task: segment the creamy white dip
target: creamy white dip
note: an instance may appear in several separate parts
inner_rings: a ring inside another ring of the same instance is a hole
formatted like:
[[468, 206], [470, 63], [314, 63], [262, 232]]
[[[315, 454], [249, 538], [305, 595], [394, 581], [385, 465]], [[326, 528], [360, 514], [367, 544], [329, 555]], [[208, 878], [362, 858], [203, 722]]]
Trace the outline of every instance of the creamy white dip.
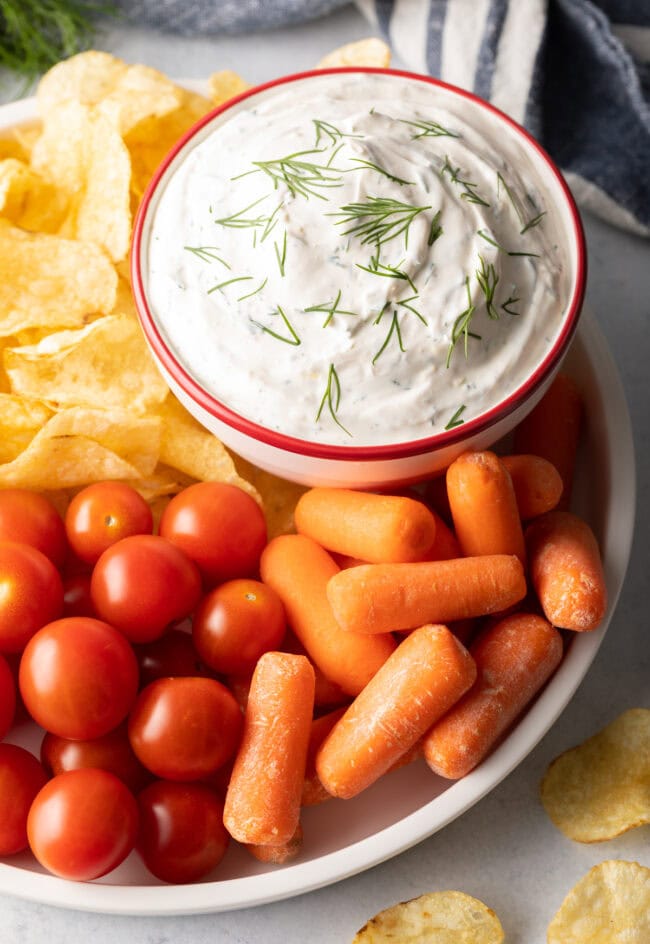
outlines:
[[239, 414], [281, 433], [316, 442], [359, 446], [418, 440], [482, 414], [520, 386], [548, 351], [558, 333], [569, 295], [569, 266], [543, 176], [515, 134], [478, 107], [428, 84], [388, 75], [326, 76], [276, 88], [227, 115], [177, 163], [156, 206], [148, 247], [147, 295], [155, 320], [176, 357], [205, 389]]

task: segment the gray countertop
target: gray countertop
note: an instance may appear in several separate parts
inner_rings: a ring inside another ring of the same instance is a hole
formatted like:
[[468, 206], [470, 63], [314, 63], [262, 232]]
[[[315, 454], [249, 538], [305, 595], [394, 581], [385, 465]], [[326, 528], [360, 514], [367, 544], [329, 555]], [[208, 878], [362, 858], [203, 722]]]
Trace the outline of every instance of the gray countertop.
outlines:
[[[170, 942], [264, 944], [308, 941], [312, 944], [346, 944], [371, 915], [390, 904], [435, 889], [456, 888], [484, 900], [499, 914], [509, 944], [544, 944], [548, 924], [569, 889], [592, 865], [609, 858], [636, 860], [650, 867], [650, 827], [639, 828], [605, 844], [577, 845], [564, 838], [548, 820], [538, 801], [538, 783], [547, 765], [558, 753], [590, 735], [628, 707], [650, 707], [650, 646], [648, 642], [650, 503], [650, 449], [648, 415], [648, 388], [650, 357], [650, 244], [586, 216], [589, 261], [588, 300], [606, 336], [623, 381], [632, 418], [637, 455], [638, 501], [636, 534], [628, 574], [614, 617], [596, 660], [566, 710], [526, 760], [483, 800], [450, 825], [410, 850], [373, 869], [319, 891], [269, 905], [235, 912], [189, 917], [122, 917], [69, 911], [0, 895], [2, 944], [87, 944], [112, 944], [117, 939], [136, 944], [166, 944]], [[312, 66], [321, 55], [338, 45], [374, 33], [357, 12], [351, 9], [308, 25], [257, 36], [190, 40], [123, 28], [104, 33], [97, 45], [129, 60], [155, 66], [174, 76], [200, 78], [217, 69], [233, 68], [253, 83]]]

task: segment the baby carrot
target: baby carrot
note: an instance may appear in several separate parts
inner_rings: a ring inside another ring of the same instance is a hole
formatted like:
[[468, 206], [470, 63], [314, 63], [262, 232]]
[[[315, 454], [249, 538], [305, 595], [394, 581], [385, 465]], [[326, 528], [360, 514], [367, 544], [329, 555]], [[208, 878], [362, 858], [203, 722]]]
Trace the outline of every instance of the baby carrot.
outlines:
[[597, 628], [607, 609], [607, 590], [597, 541], [589, 525], [576, 515], [563, 511], [552, 511], [536, 519], [527, 527], [526, 534], [531, 580], [545, 615], [555, 626], [576, 631], [589, 631]]
[[[336, 706], [349, 703], [350, 697], [337, 685], [333, 682], [312, 662], [315, 674], [315, 696], [314, 700], [315, 708], [332, 708]], [[292, 630], [288, 629], [283, 640], [282, 649], [284, 651], [309, 657], [304, 646]]]
[[[262, 579], [278, 593], [285, 607], [289, 624], [304, 646], [309, 656], [327, 677], [349, 695], [356, 695], [395, 649], [395, 640], [387, 634], [373, 638], [355, 633], [347, 633], [338, 625], [327, 598], [327, 587], [329, 579], [339, 573], [339, 569], [326, 551], [307, 536], [291, 534], [275, 537], [263, 551], [260, 564]], [[349, 574], [368, 567], [360, 567], [340, 572]]]
[[432, 514], [423, 503], [406, 496], [375, 494], [346, 489], [314, 488], [301, 496], [294, 511], [294, 518], [298, 532], [311, 538], [328, 550], [370, 562], [407, 562], [425, 559], [435, 540], [436, 523]]
[[534, 454], [549, 460], [560, 474], [563, 484], [563, 490], [559, 505], [561, 509], [569, 508], [583, 409], [582, 399], [576, 383], [565, 374], [558, 374], [540, 401], [518, 426], [514, 435], [514, 452], [522, 454]]
[[233, 768], [226, 795], [224, 810], [224, 824], [231, 836], [242, 843], [257, 845], [278, 845], [289, 842], [294, 835], [299, 822], [300, 802], [313, 709], [314, 689], [313, 668], [306, 657], [280, 652], [267, 652], [259, 659], [253, 675], [245, 716], [243, 737]]
[[318, 805], [331, 797], [320, 782], [316, 770], [316, 756], [322, 744], [334, 726], [345, 713], [346, 707], [340, 707], [312, 721], [307, 756], [306, 768], [302, 791], [301, 806], [308, 806]]
[[525, 548], [520, 516], [510, 475], [494, 453], [484, 451], [463, 453], [448, 468], [446, 478], [449, 501], [456, 535], [465, 556], [475, 556], [487, 554], [515, 554], [523, 563], [525, 559]]
[[464, 556], [458, 540], [454, 533], [441, 516], [436, 512], [432, 511], [436, 524], [436, 535], [433, 546], [427, 556], [427, 560], [446, 560]]
[[561, 476], [553, 464], [540, 456], [528, 454], [502, 456], [501, 460], [511, 477], [520, 516], [522, 520], [531, 519], [555, 508], [560, 500], [563, 489]]
[[273, 864], [283, 864], [297, 856], [301, 850], [303, 842], [303, 832], [300, 821], [294, 834], [287, 842], [275, 845], [253, 844], [246, 844], [246, 848], [254, 858], [261, 862]]
[[342, 571], [332, 577], [327, 585], [327, 595], [337, 621], [344, 630], [359, 633], [382, 633], [403, 629], [411, 629], [426, 622], [444, 623], [498, 612], [522, 599], [526, 593], [526, 583], [521, 562], [515, 555], [487, 555], [443, 561], [366, 565]]
[[476, 663], [478, 674], [473, 686], [424, 737], [424, 755], [427, 763], [435, 773], [447, 778], [456, 779], [463, 777], [489, 753], [501, 735], [517, 717], [551, 675], [561, 660], [563, 648], [560, 633], [541, 617], [533, 614], [518, 613], [504, 618], [482, 633], [469, 650]]
[[476, 668], [471, 656], [445, 626], [426, 625], [419, 628], [406, 638], [359, 695], [327, 736], [317, 755], [316, 767], [319, 778], [327, 791], [340, 798], [351, 798], [372, 784], [416, 744], [425, 731], [459, 699], [475, 680]]

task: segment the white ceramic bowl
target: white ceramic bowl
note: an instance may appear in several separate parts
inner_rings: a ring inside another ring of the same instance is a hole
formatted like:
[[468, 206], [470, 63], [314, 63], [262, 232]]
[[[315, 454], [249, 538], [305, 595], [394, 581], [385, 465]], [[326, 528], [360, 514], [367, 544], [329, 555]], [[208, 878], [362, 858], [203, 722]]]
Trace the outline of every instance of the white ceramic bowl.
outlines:
[[[462, 450], [485, 448], [510, 431], [543, 395], [559, 367], [575, 330], [583, 299], [586, 268], [584, 238], [578, 210], [560, 173], [543, 149], [519, 126], [501, 112], [472, 95], [425, 76], [401, 72], [386, 73], [377, 69], [320, 71], [285, 77], [247, 92], [204, 118], [175, 148], [162, 165], [146, 193], [135, 224], [132, 257], [133, 288], [143, 329], [155, 358], [174, 393], [200, 422], [220, 437], [227, 446], [254, 463], [278, 475], [310, 485], [378, 487], [421, 480], [446, 467]], [[494, 137], [514, 141], [530, 163], [549, 196], [566, 251], [569, 291], [561, 328], [547, 353], [516, 390], [486, 411], [456, 427], [427, 437], [398, 443], [367, 446], [330, 445], [300, 439], [272, 430], [238, 413], [208, 392], [183, 364], [164, 336], [149, 297], [148, 248], [157, 207], [170, 180], [192, 151], [229, 117], [241, 109], [248, 109], [289, 83], [299, 95], [309, 94], [309, 85], [328, 72], [361, 73], [378, 72], [398, 83], [426, 83], [434, 88], [441, 102], [460, 101], [470, 124], [474, 115], [494, 126]]]

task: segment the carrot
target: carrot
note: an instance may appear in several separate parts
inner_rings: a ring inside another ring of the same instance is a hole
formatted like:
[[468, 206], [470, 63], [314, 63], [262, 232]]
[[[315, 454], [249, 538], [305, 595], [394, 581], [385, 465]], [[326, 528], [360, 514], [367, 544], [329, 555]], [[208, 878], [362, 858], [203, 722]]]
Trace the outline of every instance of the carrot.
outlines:
[[465, 556], [473, 556], [489, 554], [515, 554], [524, 564], [525, 560], [525, 547], [520, 517], [510, 475], [494, 453], [484, 451], [463, 453], [448, 468], [446, 478], [449, 501], [456, 535]]
[[424, 739], [424, 756], [429, 767], [440, 776], [452, 779], [462, 778], [487, 756], [501, 735], [517, 717], [555, 670], [562, 657], [563, 648], [560, 633], [541, 617], [533, 614], [518, 613], [504, 618], [482, 633], [469, 650], [479, 671], [473, 686], [444, 717], [434, 724]]
[[445, 626], [426, 625], [417, 629], [404, 640], [335, 725], [318, 752], [316, 762], [317, 773], [325, 789], [334, 796], [347, 799], [355, 796], [373, 783], [415, 745], [427, 729], [452, 706], [473, 683], [477, 674], [473, 658]]
[[351, 556], [342, 554], [338, 554], [335, 552], [330, 552], [332, 557], [340, 569], [345, 569], [367, 563], [367, 562]]
[[322, 744], [334, 726], [345, 713], [346, 707], [340, 707], [312, 721], [307, 756], [306, 768], [302, 791], [301, 806], [311, 806], [320, 804], [331, 797], [320, 782], [316, 770], [316, 756]]
[[[315, 708], [330, 708], [350, 702], [350, 697], [337, 685], [324, 675], [320, 668], [312, 662], [315, 674], [315, 696], [314, 700]], [[292, 630], [288, 629], [283, 640], [282, 649], [284, 651], [309, 657], [304, 646]]]
[[261, 656], [254, 671], [245, 715], [243, 736], [228, 786], [224, 808], [224, 824], [232, 837], [243, 843], [257, 845], [279, 845], [290, 841], [298, 826], [301, 794], [313, 708], [314, 688], [313, 668], [304, 656], [275, 652], [268, 652]]
[[436, 524], [436, 535], [433, 546], [427, 556], [427, 560], [446, 560], [464, 556], [459, 542], [456, 536], [452, 530], [446, 523], [443, 518], [434, 511], [432, 511]]
[[253, 844], [246, 844], [246, 848], [254, 858], [261, 862], [273, 864], [283, 864], [297, 856], [301, 850], [303, 842], [303, 830], [300, 821], [293, 835], [287, 842], [275, 845]]
[[328, 550], [370, 562], [407, 562], [425, 559], [435, 540], [436, 523], [433, 515], [423, 503], [406, 496], [377, 494], [344, 489], [314, 488], [301, 496], [294, 511], [294, 518], [298, 532], [311, 538]]
[[426, 622], [444, 623], [498, 612], [522, 599], [526, 593], [526, 583], [520, 559], [513, 555], [489, 555], [442, 561], [368, 565], [342, 571], [331, 578], [327, 587], [327, 595], [337, 621], [344, 630], [359, 633], [385, 633], [393, 630], [410, 629]]
[[536, 517], [556, 507], [562, 495], [563, 485], [561, 476], [551, 462], [539, 456], [527, 454], [502, 456], [501, 461], [509, 473], [511, 478], [521, 519], [526, 520]]
[[[396, 643], [389, 634], [372, 639], [356, 633], [346, 633], [337, 623], [327, 598], [327, 586], [330, 579], [340, 571], [327, 552], [312, 540], [302, 535], [282, 535], [273, 539], [263, 551], [260, 564], [262, 579], [278, 593], [285, 607], [289, 624], [304, 646], [309, 656], [325, 675], [349, 695], [357, 695], [396, 647]], [[367, 569], [360, 567], [340, 572], [349, 574]]]
[[514, 435], [514, 452], [522, 454], [533, 454], [543, 457], [552, 463], [559, 473], [563, 483], [563, 490], [559, 505], [560, 509], [568, 509], [570, 502], [583, 409], [582, 399], [576, 383], [565, 374], [558, 374], [540, 401], [518, 426]]
[[607, 590], [597, 541], [589, 525], [576, 515], [563, 511], [552, 511], [536, 519], [526, 528], [531, 580], [545, 615], [555, 626], [576, 631], [589, 631], [597, 628], [604, 616], [607, 606]]

